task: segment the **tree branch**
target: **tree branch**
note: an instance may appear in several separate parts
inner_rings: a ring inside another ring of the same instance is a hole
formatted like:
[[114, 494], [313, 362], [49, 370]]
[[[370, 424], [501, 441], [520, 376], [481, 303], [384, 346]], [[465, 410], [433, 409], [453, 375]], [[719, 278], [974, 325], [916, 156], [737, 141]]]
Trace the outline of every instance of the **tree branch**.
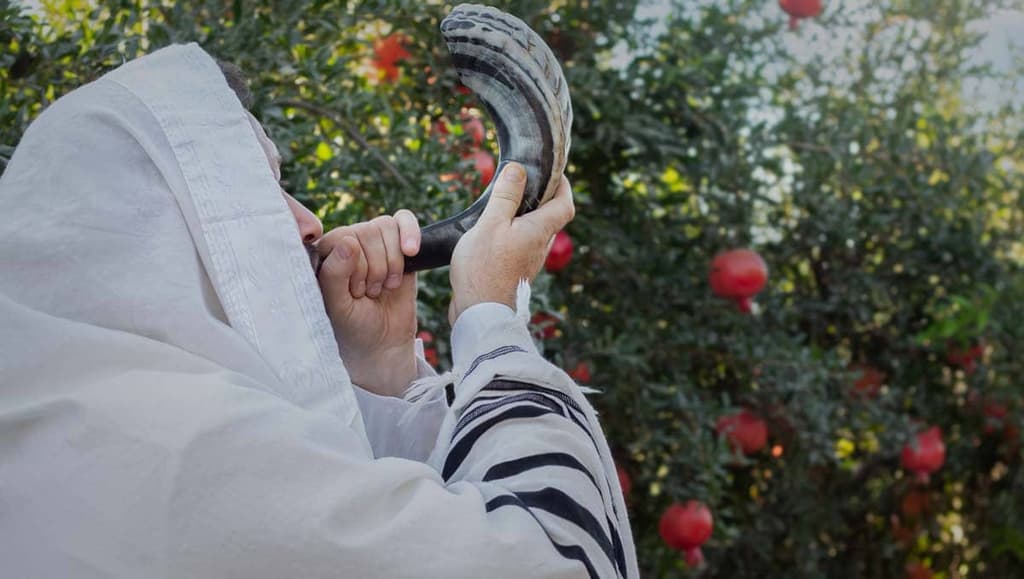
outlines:
[[341, 127], [347, 135], [363, 149], [376, 159], [391, 176], [404, 188], [411, 191], [413, 189], [412, 185], [382, 153], [379, 149], [370, 144], [347, 120], [339, 114], [313, 104], [294, 100], [273, 101], [277, 105], [299, 109], [315, 114], [332, 121], [337, 126]]

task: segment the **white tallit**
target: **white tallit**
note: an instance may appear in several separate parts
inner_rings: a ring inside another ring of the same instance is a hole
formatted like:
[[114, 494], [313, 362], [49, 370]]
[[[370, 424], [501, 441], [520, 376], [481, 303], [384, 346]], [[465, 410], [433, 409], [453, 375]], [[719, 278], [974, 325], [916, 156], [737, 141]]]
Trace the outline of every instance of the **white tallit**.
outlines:
[[[636, 577], [635, 553], [609, 451], [589, 405], [572, 381], [537, 355], [521, 321], [507, 308], [490, 303], [467, 310], [455, 327], [456, 395], [451, 410], [440, 399], [414, 428], [400, 430], [397, 420], [409, 403], [372, 396], [353, 388], [343, 366], [298, 231], [243, 109], [212, 59], [196, 45], [168, 47], [120, 68], [52, 104], [28, 129], [0, 181], [0, 559], [5, 577], [275, 578], [280, 577]], [[498, 374], [520, 378], [516, 386], [539, 392], [484, 391]], [[531, 420], [500, 420], [495, 411], [530, 413]]]

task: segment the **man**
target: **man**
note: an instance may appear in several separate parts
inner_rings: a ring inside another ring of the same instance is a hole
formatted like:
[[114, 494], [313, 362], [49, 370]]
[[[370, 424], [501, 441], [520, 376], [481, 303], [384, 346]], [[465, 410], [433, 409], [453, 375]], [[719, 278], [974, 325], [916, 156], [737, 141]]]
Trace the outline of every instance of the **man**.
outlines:
[[[457, 245], [451, 269], [454, 372], [450, 399], [436, 388], [414, 405], [398, 397], [423, 370], [415, 361], [415, 277], [401, 275], [403, 258], [418, 252], [418, 225], [408, 212], [323, 233], [316, 219], [280, 189], [275, 147], [243, 107], [214, 61], [196, 45], [168, 47], [124, 66], [57, 101], [30, 126], [0, 181], [0, 555], [6, 577], [638, 577], [633, 544], [611, 457], [592, 408], [572, 380], [538, 354], [514, 305], [518, 280], [537, 275], [550, 237], [573, 216], [568, 185], [535, 213], [514, 218], [523, 187], [521, 171], [505, 170], [479, 224]], [[302, 243], [316, 249], [317, 278]]]

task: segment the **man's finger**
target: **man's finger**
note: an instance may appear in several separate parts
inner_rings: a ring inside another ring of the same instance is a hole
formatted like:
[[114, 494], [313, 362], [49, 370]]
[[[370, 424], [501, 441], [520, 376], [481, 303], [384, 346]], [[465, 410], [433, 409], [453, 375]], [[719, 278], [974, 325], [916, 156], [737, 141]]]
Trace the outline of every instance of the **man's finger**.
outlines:
[[399, 235], [401, 242], [401, 253], [406, 256], [413, 256], [418, 254], [420, 248], [421, 234], [418, 220], [412, 212], [406, 209], [401, 209], [394, 214], [395, 219], [398, 224], [399, 231]]
[[554, 196], [533, 211], [524, 215], [520, 219], [533, 222], [540, 226], [552, 236], [565, 227], [575, 217], [575, 209], [570, 185], [567, 178], [563, 176]]
[[345, 236], [332, 246], [331, 251], [324, 260], [320, 269], [319, 278], [326, 302], [333, 306], [341, 306], [347, 308], [352, 299], [349, 287], [349, 283], [358, 266], [359, 258], [357, 254], [359, 247], [358, 241], [353, 236]]
[[404, 267], [404, 258], [400, 245], [400, 232], [397, 220], [391, 217], [379, 221], [381, 237], [386, 253], [387, 272], [384, 287], [388, 289], [398, 288], [401, 284]]
[[390, 217], [378, 217], [368, 223], [361, 224], [357, 229], [357, 235], [366, 259], [367, 266], [365, 284], [365, 295], [374, 298], [379, 296], [388, 273], [388, 267], [387, 254], [381, 231], [386, 227]]
[[509, 163], [498, 176], [486, 206], [479, 220], [485, 222], [497, 223], [501, 222], [510, 223], [515, 216], [522, 201], [526, 180], [526, 173], [523, 167], [517, 163]]

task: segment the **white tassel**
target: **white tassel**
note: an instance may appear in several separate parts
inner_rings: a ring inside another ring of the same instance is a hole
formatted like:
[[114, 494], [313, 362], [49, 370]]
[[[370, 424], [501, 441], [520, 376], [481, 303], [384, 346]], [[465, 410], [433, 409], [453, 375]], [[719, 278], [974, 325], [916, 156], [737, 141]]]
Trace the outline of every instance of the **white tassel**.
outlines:
[[531, 289], [528, 281], [524, 277], [518, 284], [516, 296], [516, 314], [525, 324], [529, 324], [530, 317], [530, 307]]

